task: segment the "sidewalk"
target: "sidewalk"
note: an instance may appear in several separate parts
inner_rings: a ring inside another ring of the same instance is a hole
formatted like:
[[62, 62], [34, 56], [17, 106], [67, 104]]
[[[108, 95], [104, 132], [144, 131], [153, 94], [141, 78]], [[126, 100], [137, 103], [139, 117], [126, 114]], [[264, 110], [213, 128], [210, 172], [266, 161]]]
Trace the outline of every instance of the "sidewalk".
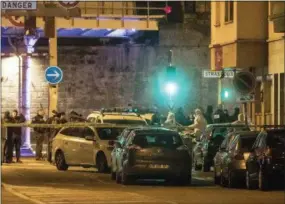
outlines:
[[34, 202], [29, 201], [25, 199], [19, 197], [9, 192], [2, 186], [1, 197], [1, 203], [4, 204], [34, 204]]

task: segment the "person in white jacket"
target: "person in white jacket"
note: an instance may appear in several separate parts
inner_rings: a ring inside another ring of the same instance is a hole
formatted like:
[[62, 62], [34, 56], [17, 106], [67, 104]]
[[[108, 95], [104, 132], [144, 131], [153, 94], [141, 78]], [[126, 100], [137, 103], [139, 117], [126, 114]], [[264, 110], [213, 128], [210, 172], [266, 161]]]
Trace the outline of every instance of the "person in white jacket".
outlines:
[[195, 138], [199, 138], [204, 131], [206, 130], [207, 122], [203, 115], [202, 111], [200, 109], [196, 109], [195, 111], [195, 115], [194, 124], [193, 124], [189, 126], [188, 125], [188, 129], [194, 129], [194, 134]]
[[163, 126], [167, 128], [175, 128], [176, 126], [175, 114], [173, 112], [169, 112], [167, 117], [166, 121], [165, 121]]

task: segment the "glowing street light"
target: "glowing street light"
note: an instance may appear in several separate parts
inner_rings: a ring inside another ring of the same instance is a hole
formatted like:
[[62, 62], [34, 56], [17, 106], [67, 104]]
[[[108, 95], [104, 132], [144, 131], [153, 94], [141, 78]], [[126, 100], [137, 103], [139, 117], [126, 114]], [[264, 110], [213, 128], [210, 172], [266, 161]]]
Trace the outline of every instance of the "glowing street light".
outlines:
[[165, 91], [167, 92], [170, 97], [174, 95], [177, 91], [178, 88], [176, 83], [170, 82], [168, 83], [167, 83], [165, 87]]

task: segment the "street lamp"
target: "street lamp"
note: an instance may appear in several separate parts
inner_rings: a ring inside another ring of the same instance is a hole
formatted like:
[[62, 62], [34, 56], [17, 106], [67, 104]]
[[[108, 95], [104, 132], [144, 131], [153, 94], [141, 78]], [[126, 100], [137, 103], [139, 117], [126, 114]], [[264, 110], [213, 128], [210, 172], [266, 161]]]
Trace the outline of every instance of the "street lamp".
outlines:
[[166, 84], [165, 89], [165, 90], [168, 94], [170, 98], [174, 95], [175, 95], [178, 89], [178, 88], [177, 84], [173, 82], [170, 82]]

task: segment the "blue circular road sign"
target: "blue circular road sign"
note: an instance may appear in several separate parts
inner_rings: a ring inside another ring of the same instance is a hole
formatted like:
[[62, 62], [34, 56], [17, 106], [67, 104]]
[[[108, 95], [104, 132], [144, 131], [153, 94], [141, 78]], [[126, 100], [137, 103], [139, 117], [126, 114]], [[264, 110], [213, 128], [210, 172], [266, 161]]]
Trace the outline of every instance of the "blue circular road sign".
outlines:
[[45, 71], [45, 77], [47, 81], [51, 84], [57, 84], [61, 82], [63, 78], [63, 73], [61, 69], [59, 67], [55, 66], [50, 66], [52, 67], [48, 67]]

